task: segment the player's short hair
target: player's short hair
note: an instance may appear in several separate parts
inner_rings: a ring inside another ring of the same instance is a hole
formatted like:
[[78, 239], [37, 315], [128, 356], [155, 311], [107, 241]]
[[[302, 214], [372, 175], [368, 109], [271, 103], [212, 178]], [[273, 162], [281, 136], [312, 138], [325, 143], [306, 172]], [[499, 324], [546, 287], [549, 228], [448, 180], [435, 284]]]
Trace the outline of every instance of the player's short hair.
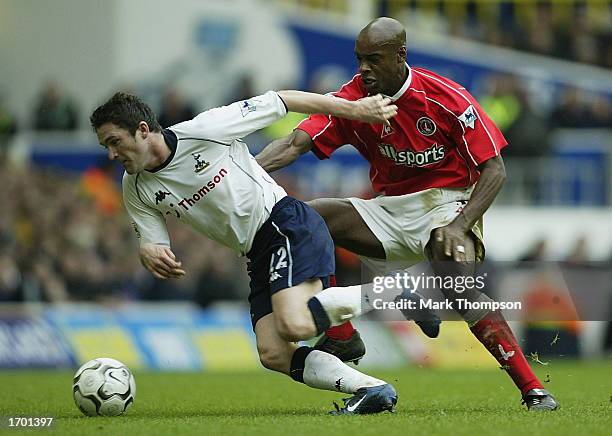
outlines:
[[138, 128], [139, 123], [143, 121], [147, 123], [151, 131], [159, 133], [162, 129], [155, 115], [150, 107], [140, 99], [137, 96], [121, 92], [117, 92], [105, 103], [94, 110], [90, 118], [91, 125], [95, 132], [102, 124], [111, 123], [125, 129], [134, 134]]

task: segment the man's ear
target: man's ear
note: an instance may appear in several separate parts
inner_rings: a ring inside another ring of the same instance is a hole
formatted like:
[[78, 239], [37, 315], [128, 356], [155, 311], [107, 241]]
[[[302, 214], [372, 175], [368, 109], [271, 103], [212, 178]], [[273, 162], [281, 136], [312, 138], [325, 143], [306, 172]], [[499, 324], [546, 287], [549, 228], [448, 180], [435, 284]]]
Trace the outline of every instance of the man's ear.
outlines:
[[398, 59], [398, 63], [402, 63], [402, 64], [406, 62], [406, 48], [403, 44], [398, 50], [397, 53]]
[[137, 132], [140, 132], [142, 138], [145, 140], [150, 132], [150, 130], [148, 124], [144, 121], [140, 121], [138, 127]]

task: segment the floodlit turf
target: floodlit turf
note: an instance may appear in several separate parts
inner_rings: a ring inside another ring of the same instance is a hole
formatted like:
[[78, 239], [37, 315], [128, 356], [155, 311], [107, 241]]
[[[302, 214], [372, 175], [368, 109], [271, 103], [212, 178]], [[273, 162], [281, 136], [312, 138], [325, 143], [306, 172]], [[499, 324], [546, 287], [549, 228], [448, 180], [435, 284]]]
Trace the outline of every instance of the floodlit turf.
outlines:
[[[137, 392], [135, 404], [124, 416], [109, 418], [90, 418], [82, 416], [75, 406], [71, 396], [71, 372], [47, 371], [0, 371], [0, 415], [4, 421], [0, 433], [17, 434], [16, 430], [6, 428], [6, 416], [53, 416], [56, 420], [51, 434], [95, 435], [172, 434], [176, 435], [189, 434], [207, 435], [280, 434], [291, 436], [300, 434], [343, 435], [379, 434], [385, 436], [393, 434], [466, 434], [482, 436], [487, 434], [572, 435], [612, 434], [612, 361], [595, 363], [553, 362], [548, 366], [538, 366], [536, 370], [542, 379], [551, 378], [546, 385], [561, 401], [562, 409], [554, 413], [538, 414], [526, 412], [514, 387], [502, 370], [441, 370], [414, 368], [372, 373], [393, 382], [399, 393], [399, 405], [395, 414], [386, 413], [372, 416], [327, 416], [334, 400], [341, 400], [342, 394], [314, 390], [298, 384], [283, 376], [265, 372], [243, 373], [136, 373]], [[39, 429], [30, 431], [40, 434], [48, 430]]]

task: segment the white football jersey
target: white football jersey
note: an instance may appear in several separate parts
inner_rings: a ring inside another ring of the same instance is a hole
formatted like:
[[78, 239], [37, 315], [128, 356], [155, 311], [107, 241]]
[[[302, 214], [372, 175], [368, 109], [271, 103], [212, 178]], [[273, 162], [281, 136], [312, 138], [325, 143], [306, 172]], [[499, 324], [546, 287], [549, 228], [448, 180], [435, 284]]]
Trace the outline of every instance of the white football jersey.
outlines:
[[241, 138], [284, 117], [287, 112], [286, 106], [276, 92], [270, 91], [263, 95], [203, 112], [191, 120], [177, 124], [163, 131], [166, 142], [174, 151], [165, 163], [154, 170], [146, 170], [133, 175], [124, 174], [123, 181], [124, 202], [141, 242], [171, 245], [166, 226], [166, 219], [171, 217], [189, 225], [197, 231], [243, 255], [250, 250], [256, 232], [269, 217], [273, 206], [288, 194], [263, 169], [256, 161]]

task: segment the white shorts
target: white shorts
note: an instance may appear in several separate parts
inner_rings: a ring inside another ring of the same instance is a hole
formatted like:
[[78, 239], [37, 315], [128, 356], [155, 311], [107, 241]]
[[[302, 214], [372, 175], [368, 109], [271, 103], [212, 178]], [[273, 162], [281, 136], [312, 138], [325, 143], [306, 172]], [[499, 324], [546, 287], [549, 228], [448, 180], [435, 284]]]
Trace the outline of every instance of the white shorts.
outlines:
[[[460, 212], [470, 198], [474, 186], [466, 188], [435, 188], [400, 196], [381, 196], [368, 200], [353, 198], [349, 199], [370, 229], [383, 245], [387, 261], [398, 261], [404, 264], [413, 265], [426, 259], [425, 250], [433, 230], [446, 225], [453, 221]], [[484, 251], [482, 227], [482, 219], [471, 229], [476, 237], [476, 258], [481, 261], [484, 257]]]

